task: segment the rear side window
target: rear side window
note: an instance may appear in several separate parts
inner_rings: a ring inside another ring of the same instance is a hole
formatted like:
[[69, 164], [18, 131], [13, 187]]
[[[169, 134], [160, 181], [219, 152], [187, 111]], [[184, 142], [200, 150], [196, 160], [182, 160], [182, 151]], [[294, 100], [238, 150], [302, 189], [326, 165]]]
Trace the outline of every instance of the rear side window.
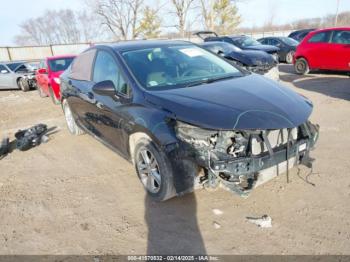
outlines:
[[350, 44], [350, 31], [334, 31], [333, 36], [331, 41], [332, 43], [345, 44]]
[[325, 43], [329, 42], [330, 38], [330, 36], [331, 32], [329, 31], [325, 32], [323, 32], [317, 33], [310, 38], [308, 42], [313, 43]]
[[96, 49], [92, 49], [81, 54], [73, 61], [71, 69], [70, 78], [77, 80], [86, 81], [90, 81], [91, 79], [92, 68], [93, 62], [95, 57]]

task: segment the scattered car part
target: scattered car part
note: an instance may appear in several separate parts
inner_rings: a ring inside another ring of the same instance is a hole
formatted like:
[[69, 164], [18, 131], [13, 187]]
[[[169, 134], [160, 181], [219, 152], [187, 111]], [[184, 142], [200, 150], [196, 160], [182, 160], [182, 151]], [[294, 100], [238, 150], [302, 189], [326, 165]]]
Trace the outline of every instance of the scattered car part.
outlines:
[[41, 141], [42, 138], [47, 131], [47, 125], [43, 124], [39, 124], [24, 130], [20, 130], [15, 133], [16, 141], [17, 139], [16, 145], [17, 149], [21, 150], [19, 151], [24, 151], [28, 150], [33, 147], [40, 145]]
[[0, 148], [0, 159], [1, 159], [6, 155], [7, 155], [9, 151], [9, 147], [10, 143], [9, 142], [9, 138], [5, 138], [1, 141]]
[[69, 131], [73, 134], [80, 134], [76, 127], [87, 132], [120, 154], [134, 164], [137, 173], [148, 194], [155, 200], [161, 201], [190, 192], [199, 187], [214, 189], [220, 187], [246, 197], [255, 187], [265, 182], [299, 164], [311, 165], [310, 151], [315, 147], [319, 132], [319, 126], [313, 124], [308, 120], [314, 107], [310, 100], [279, 84], [264, 77], [241, 70], [210, 52], [191, 43], [182, 41], [135, 41], [107, 45], [99, 45], [90, 48], [77, 57], [72, 64], [61, 76], [62, 103]]
[[258, 226], [258, 227], [265, 228], [271, 228], [272, 226], [272, 219], [271, 217], [267, 215], [263, 215], [262, 217], [247, 217], [247, 219], [249, 222], [254, 224]]

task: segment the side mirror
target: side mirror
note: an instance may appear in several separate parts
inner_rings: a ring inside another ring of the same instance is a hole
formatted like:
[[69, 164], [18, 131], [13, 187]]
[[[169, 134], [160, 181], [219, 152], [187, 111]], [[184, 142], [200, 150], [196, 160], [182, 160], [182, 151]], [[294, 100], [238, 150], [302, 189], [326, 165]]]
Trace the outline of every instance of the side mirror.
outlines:
[[1, 70], [1, 74], [6, 74], [10, 72], [7, 70]]
[[41, 68], [36, 71], [40, 74], [47, 74], [47, 70], [45, 68]]
[[218, 51], [218, 53], [217, 54], [222, 57], [225, 57], [225, 55], [222, 51]]
[[92, 90], [92, 91], [97, 94], [104, 96], [112, 96], [116, 95], [116, 91], [114, 83], [110, 80], [107, 80], [96, 83], [93, 87]]

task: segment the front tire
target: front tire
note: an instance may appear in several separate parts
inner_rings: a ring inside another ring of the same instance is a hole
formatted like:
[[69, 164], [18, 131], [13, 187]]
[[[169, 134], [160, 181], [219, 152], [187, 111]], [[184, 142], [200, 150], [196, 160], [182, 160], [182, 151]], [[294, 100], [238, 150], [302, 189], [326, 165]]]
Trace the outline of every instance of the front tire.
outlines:
[[17, 81], [18, 88], [24, 92], [26, 92], [30, 90], [30, 87], [28, 81], [23, 78], [19, 78]]
[[286, 58], [286, 63], [288, 64], [292, 64], [293, 61], [294, 51], [291, 51], [287, 53]]
[[139, 140], [136, 144], [134, 152], [135, 167], [139, 178], [145, 189], [151, 198], [157, 201], [164, 201], [174, 197], [176, 193], [173, 181], [173, 175], [171, 166], [167, 157], [163, 151], [157, 148], [155, 144], [147, 139], [144, 138]]
[[85, 133], [76, 123], [76, 121], [75, 121], [71, 110], [67, 101], [68, 100], [64, 100], [62, 106], [64, 113], [67, 125], [69, 132], [73, 135], [81, 135]]
[[294, 66], [296, 73], [300, 75], [304, 75], [308, 74], [310, 69], [309, 68], [308, 62], [304, 58], [300, 58], [298, 59], [297, 59]]

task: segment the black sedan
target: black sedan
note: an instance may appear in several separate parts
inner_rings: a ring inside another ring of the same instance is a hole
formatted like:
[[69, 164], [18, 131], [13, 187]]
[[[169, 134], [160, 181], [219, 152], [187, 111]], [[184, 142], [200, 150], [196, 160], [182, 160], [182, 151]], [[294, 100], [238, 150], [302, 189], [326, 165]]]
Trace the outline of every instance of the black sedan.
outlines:
[[277, 63], [273, 57], [265, 52], [261, 51], [247, 50], [243, 50], [231, 44], [223, 42], [205, 42], [199, 45], [204, 48], [222, 56], [228, 60], [233, 62], [238, 65], [243, 67], [248, 70], [252, 72], [267, 76], [275, 80], [279, 80], [279, 73]]
[[293, 56], [299, 43], [299, 42], [291, 38], [287, 37], [266, 37], [258, 40], [260, 43], [275, 46], [279, 48], [278, 54], [279, 58], [279, 61], [282, 61], [287, 63], [290, 64], [293, 62]]
[[311, 124], [308, 120], [313, 108], [312, 103], [306, 98], [262, 76], [242, 71], [218, 56], [189, 42], [177, 41], [135, 41], [118, 43], [113, 45], [99, 45], [90, 48], [78, 56], [72, 64], [61, 76], [62, 105], [69, 131], [76, 136], [86, 131], [133, 163], [140, 180], [150, 196], [157, 200], [163, 200], [192, 191], [198, 187], [216, 188], [220, 185], [233, 192], [245, 196], [256, 186], [268, 180], [296, 164], [310, 164], [309, 152], [316, 142], [318, 134], [318, 126]]
[[311, 32], [316, 30], [318, 29], [312, 28], [310, 29], [306, 29], [298, 30], [294, 31], [287, 36], [290, 38], [292, 38], [297, 41], [300, 42]]

